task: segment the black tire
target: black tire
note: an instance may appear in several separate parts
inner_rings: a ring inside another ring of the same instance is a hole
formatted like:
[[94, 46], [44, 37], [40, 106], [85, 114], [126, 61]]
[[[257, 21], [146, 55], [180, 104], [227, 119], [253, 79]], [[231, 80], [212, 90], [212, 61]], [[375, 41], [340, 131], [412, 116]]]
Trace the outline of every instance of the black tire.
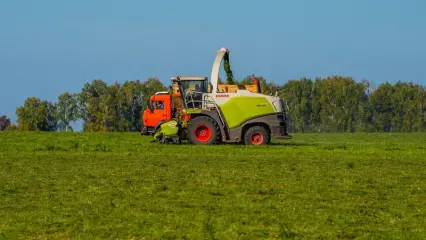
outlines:
[[220, 129], [218, 125], [215, 120], [210, 117], [204, 116], [200, 116], [193, 118], [190, 122], [188, 126], [187, 138], [190, 143], [195, 144], [200, 144], [205, 145], [212, 144], [216, 144], [220, 143], [221, 138]]
[[266, 145], [270, 143], [271, 139], [271, 135], [268, 130], [261, 126], [252, 126], [245, 132], [243, 141], [245, 145]]

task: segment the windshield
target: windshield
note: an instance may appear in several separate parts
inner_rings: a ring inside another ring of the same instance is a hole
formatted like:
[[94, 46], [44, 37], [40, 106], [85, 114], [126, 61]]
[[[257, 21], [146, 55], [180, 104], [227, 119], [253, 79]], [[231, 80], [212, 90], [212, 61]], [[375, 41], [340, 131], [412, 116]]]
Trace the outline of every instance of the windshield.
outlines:
[[201, 80], [184, 80], [186, 81], [181, 81], [183, 85], [184, 90], [187, 91], [205, 92], [207, 92], [207, 88], [205, 82], [207, 81]]

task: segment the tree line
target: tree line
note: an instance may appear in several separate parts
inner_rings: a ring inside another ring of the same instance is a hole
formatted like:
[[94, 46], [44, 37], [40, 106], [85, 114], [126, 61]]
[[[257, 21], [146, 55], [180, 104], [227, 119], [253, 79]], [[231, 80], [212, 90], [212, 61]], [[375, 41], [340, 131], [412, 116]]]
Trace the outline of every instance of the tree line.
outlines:
[[73, 122], [83, 120], [83, 131], [102, 132], [119, 132], [138, 131], [141, 127], [141, 119], [143, 111], [149, 101], [149, 97], [156, 92], [167, 90], [166, 86], [162, 84], [158, 78], [150, 78], [143, 82], [136, 80], [126, 81], [121, 84], [117, 82], [109, 85], [102, 80], [97, 79], [85, 84], [79, 93], [73, 93], [65, 92], [61, 94], [55, 102], [46, 101], [36, 97], [31, 97], [27, 98], [22, 106], [17, 107], [16, 111], [17, 119], [17, 125], [12, 125], [8, 128], [12, 130], [31, 131], [73, 131], [71, 126]]
[[289, 128], [294, 132], [409, 132], [426, 131], [426, 92], [425, 87], [411, 82], [383, 83], [373, 90], [368, 81], [357, 82], [348, 77], [333, 76], [333, 77], [310, 79], [305, 78], [288, 82], [282, 87], [283, 92], [282, 96], [287, 100], [289, 121]]
[[[252, 84], [254, 76], [260, 81], [263, 93], [268, 94], [277, 94], [285, 98], [289, 132], [411, 132], [426, 131], [426, 92], [425, 87], [411, 82], [383, 83], [376, 88], [372, 88], [369, 81], [356, 81], [350, 77], [334, 76], [313, 79], [305, 78], [290, 80], [281, 86], [260, 76], [250, 75], [240, 81], [232, 80], [237, 84]], [[118, 132], [139, 131], [142, 124], [141, 120], [143, 112], [149, 101], [149, 97], [157, 91], [164, 91], [169, 88], [156, 78], [150, 78], [143, 82], [138, 80], [125, 82], [121, 84], [117, 82], [109, 85], [103, 81], [98, 79], [84, 85], [79, 93], [62, 93], [54, 103], [34, 97], [27, 98], [23, 105], [16, 108], [17, 120], [17, 125], [11, 124], [9, 119], [4, 116], [0, 119], [0, 130], [6, 129], [28, 131], [72, 131], [71, 122], [83, 120], [83, 131], [108, 132]]]

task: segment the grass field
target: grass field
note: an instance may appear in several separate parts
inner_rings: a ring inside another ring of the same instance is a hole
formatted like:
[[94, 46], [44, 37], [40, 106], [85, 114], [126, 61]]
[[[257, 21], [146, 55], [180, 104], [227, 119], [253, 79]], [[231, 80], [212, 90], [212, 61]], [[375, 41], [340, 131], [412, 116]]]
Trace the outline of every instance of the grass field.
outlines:
[[276, 142], [272, 146], [252, 147], [230, 145], [222, 146], [164, 145], [150, 143], [151, 138], [129, 133], [5, 133], [0, 133], [0, 239], [280, 239], [284, 238], [307, 239], [426, 239], [426, 134], [294, 134], [294, 139]]

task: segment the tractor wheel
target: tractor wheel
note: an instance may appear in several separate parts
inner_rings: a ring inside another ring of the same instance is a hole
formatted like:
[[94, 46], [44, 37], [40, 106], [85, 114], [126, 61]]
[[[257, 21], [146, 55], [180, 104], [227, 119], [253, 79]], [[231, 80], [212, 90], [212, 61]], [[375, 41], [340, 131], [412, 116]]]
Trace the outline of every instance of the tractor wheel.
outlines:
[[188, 133], [187, 138], [190, 143], [195, 144], [214, 144], [219, 143], [221, 138], [220, 135], [220, 129], [218, 125], [215, 120], [210, 117], [203, 116], [199, 116], [192, 119], [189, 124], [188, 129]]
[[266, 145], [270, 143], [271, 137], [270, 133], [264, 127], [260, 126], [252, 126], [245, 132], [244, 137], [244, 141], [245, 145]]

